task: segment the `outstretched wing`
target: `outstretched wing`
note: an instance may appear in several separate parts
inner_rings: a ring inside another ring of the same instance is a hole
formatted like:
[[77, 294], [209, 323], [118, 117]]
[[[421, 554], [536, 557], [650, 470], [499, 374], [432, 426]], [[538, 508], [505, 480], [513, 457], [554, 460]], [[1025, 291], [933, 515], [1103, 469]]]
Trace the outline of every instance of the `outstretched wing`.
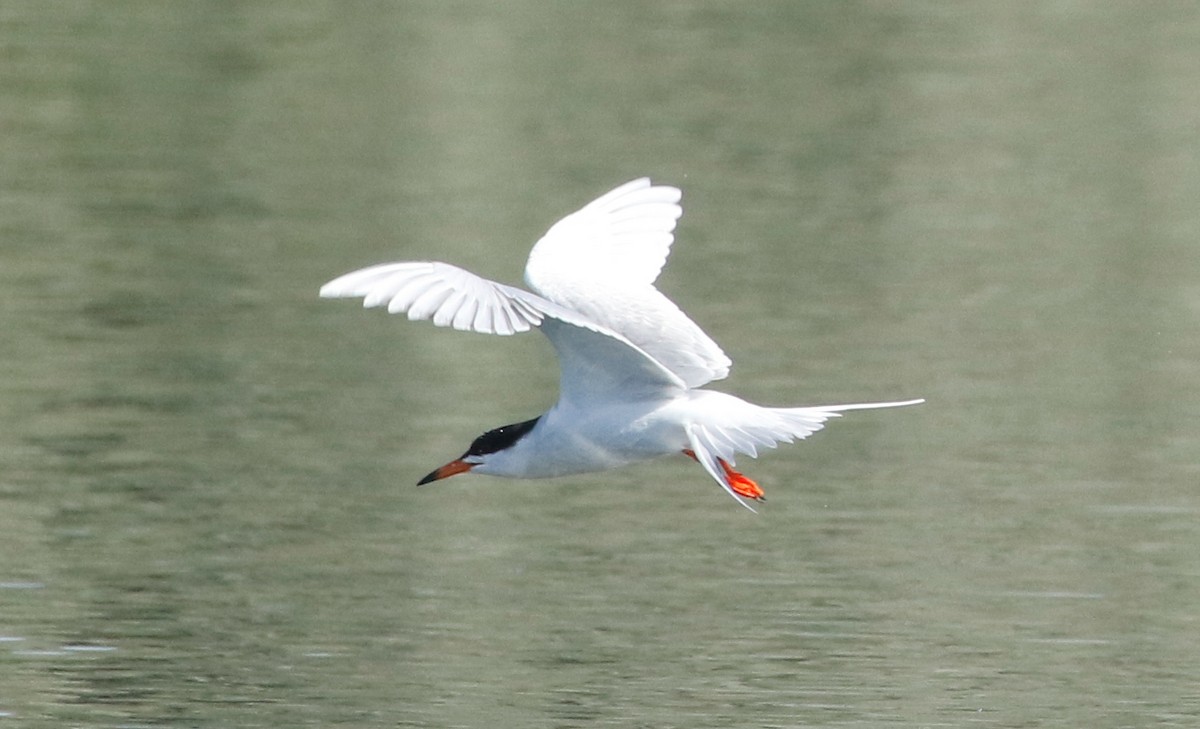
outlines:
[[525, 273], [528, 284], [540, 289], [543, 283], [553, 284], [553, 279], [565, 272], [585, 273], [597, 278], [612, 279], [626, 284], [648, 286], [653, 284], [665, 263], [674, 239], [673, 231], [683, 212], [680, 202], [682, 194], [678, 188], [667, 186], [653, 186], [649, 178], [639, 178], [616, 188], [555, 223], [536, 244], [530, 254]]
[[535, 245], [526, 264], [525, 281], [538, 294], [624, 336], [682, 379], [691, 388], [727, 376], [731, 361], [714, 341], [653, 285], [665, 262], [674, 239], [673, 232], [682, 213], [680, 189], [653, 185], [648, 178], [640, 178], [618, 187], [556, 223]]
[[390, 313], [406, 313], [410, 320], [431, 320], [435, 325], [482, 333], [508, 335], [540, 327], [560, 356], [562, 398], [577, 402], [592, 399], [621, 400], [664, 389], [687, 387], [679, 378], [630, 340], [602, 325], [542, 297], [517, 288], [490, 281], [453, 265], [437, 262], [401, 262], [374, 266], [343, 275], [323, 285], [318, 293], [325, 298], [363, 297], [364, 307], [386, 307]]
[[526, 331], [541, 324], [545, 313], [538, 303], [542, 300], [518, 289], [484, 279], [458, 267], [438, 262], [401, 262], [372, 266], [343, 275], [323, 285], [318, 294], [324, 298], [363, 298], [364, 308], [386, 307], [390, 313], [407, 313], [409, 320], [432, 320], [435, 325], [488, 334], [510, 335]]

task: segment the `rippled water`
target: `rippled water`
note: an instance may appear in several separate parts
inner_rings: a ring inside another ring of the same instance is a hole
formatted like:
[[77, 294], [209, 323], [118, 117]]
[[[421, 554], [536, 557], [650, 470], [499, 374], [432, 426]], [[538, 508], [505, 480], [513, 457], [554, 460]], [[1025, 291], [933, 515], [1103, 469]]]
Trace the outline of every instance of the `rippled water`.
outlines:
[[[0, 327], [0, 724], [40, 727], [247, 726], [727, 727], [732, 726], [1195, 726], [1200, 714], [1200, 527], [1198, 385], [1200, 281], [1200, 12], [1185, 4], [558, 4], [510, 3], [15, 4], [0, 12]], [[314, 297], [319, 283], [355, 267], [393, 258], [439, 258], [515, 283], [529, 245], [556, 218], [614, 185], [643, 173], [684, 188], [687, 211], [662, 286], [728, 350], [737, 367], [721, 388], [767, 404], [798, 404], [925, 396], [921, 409], [847, 415], [813, 440], [740, 464], [768, 490], [758, 516], [739, 508], [685, 458], [557, 481], [519, 482], [462, 477], [419, 489], [412, 484], [487, 428], [535, 415], [554, 400], [557, 371], [540, 337], [468, 337]]]

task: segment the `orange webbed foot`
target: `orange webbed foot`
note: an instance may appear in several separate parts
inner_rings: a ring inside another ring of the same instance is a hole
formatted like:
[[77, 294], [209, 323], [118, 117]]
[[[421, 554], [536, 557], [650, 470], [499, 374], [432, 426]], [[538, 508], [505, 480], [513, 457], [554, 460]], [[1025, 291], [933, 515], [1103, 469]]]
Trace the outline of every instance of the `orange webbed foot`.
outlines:
[[[733, 469], [724, 459], [718, 458], [717, 461], [722, 468], [731, 489], [740, 496], [758, 501], [765, 501], [765, 492], [756, 482]], [[698, 460], [691, 449], [684, 449], [683, 453], [694, 460]]]
[[730, 486], [736, 493], [744, 497], [759, 501], [765, 501], [765, 494], [763, 490], [756, 482], [742, 474], [734, 470], [722, 459], [717, 459], [727, 475]]

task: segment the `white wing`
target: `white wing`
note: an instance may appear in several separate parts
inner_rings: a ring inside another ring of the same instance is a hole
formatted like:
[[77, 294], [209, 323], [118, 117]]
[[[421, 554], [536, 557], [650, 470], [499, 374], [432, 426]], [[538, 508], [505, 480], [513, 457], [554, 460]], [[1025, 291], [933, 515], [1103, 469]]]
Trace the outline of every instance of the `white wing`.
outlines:
[[386, 307], [390, 313], [407, 313], [409, 320], [432, 320], [435, 325], [483, 333], [509, 335], [540, 327], [557, 351], [561, 363], [561, 398], [575, 402], [593, 399], [624, 400], [652, 391], [687, 388], [681, 379], [620, 334], [535, 294], [484, 279], [460, 268], [440, 262], [404, 262], [378, 265], [349, 273], [322, 285], [319, 294], [326, 298], [363, 297], [364, 307]]
[[402, 262], [377, 265], [348, 273], [323, 285], [318, 294], [324, 298], [364, 297], [363, 307], [386, 307], [390, 313], [407, 313], [410, 320], [431, 319], [435, 325], [482, 333], [508, 335], [529, 330], [542, 322], [545, 313], [532, 302], [526, 292], [484, 279], [452, 265], [436, 262]]
[[691, 388], [727, 376], [731, 362], [719, 346], [673, 303], [653, 286], [668, 256], [677, 220], [682, 214], [680, 189], [666, 186], [653, 186], [647, 177], [620, 186], [556, 223], [534, 246], [525, 269], [525, 281], [540, 295], [620, 334], [681, 378]]
[[683, 211], [679, 203], [683, 194], [678, 188], [667, 186], [653, 186], [648, 178], [639, 178], [618, 187], [555, 223], [538, 242], [531, 252], [526, 270], [526, 278], [554, 277], [565, 271], [578, 271], [631, 284], [650, 285], [656, 280], [666, 260], [674, 238], [673, 232]]
[[583, 327], [549, 315], [542, 323], [541, 329], [556, 350], [560, 366], [560, 401], [585, 406], [589, 403], [602, 402], [607, 403], [649, 399], [670, 391], [680, 392], [688, 387], [681, 379], [641, 349], [618, 334], [595, 328]]

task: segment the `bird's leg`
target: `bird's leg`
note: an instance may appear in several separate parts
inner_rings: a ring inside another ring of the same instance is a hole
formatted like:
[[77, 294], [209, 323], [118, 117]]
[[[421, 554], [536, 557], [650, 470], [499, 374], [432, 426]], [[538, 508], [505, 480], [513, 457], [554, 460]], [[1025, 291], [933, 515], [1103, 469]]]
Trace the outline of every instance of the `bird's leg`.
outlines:
[[[733, 469], [725, 460], [718, 457], [717, 460], [724, 472], [729, 485], [734, 492], [744, 497], [760, 501], [765, 501], [765, 493], [756, 482]], [[698, 460], [694, 452], [690, 449], [683, 449], [683, 453], [694, 460]]]

